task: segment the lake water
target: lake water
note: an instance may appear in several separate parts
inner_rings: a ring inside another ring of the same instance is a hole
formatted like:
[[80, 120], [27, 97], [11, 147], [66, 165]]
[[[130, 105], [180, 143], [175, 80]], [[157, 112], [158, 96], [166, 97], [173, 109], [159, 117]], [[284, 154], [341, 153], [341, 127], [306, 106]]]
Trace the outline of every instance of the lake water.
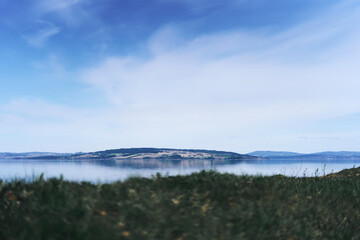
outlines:
[[219, 163], [215, 161], [205, 160], [141, 160], [135, 161], [93, 160], [70, 161], [48, 160], [43, 160], [39, 161], [31, 160], [0, 159], [0, 179], [7, 181], [17, 178], [31, 180], [34, 176], [38, 176], [43, 172], [46, 178], [63, 176], [66, 180], [77, 181], [106, 182], [111, 182], [119, 180], [123, 180], [133, 176], [150, 177], [159, 173], [163, 175], [184, 175], [203, 170], [208, 170], [212, 169], [222, 173], [227, 173], [253, 175], [271, 175], [280, 174], [295, 177], [301, 177], [305, 176], [309, 177], [317, 175], [318, 176], [346, 169], [360, 166], [360, 159], [343, 160], [339, 161], [322, 159], [302, 161], [297, 160], [285, 159], [278, 160], [274, 159], [270, 160], [246, 161], [228, 161]]

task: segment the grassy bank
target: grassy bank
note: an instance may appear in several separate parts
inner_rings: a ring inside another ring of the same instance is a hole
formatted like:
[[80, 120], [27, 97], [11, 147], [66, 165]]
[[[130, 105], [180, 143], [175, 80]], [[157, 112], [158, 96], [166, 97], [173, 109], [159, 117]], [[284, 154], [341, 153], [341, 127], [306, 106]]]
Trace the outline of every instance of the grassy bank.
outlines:
[[165, 177], [156, 176], [152, 179], [132, 178], [124, 182], [118, 182], [111, 184], [98, 184], [66, 182], [60, 179], [38, 180], [31, 183], [20, 181], [13, 181], [9, 183], [0, 182], [0, 239], [155, 239], [202, 239], [206, 240], [215, 239], [360, 239], [360, 167], [324, 177], [308, 178], [287, 178], [282, 176], [262, 177], [238, 176], [213, 172], [201, 172], [187, 176]]

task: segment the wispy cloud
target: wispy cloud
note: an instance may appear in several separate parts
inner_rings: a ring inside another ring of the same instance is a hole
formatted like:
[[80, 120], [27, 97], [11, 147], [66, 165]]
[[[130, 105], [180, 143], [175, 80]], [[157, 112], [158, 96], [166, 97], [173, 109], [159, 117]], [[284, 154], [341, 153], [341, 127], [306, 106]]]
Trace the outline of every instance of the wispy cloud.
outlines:
[[151, 60], [134, 56], [108, 58], [97, 67], [85, 71], [83, 80], [105, 93], [110, 101], [117, 104], [129, 104], [150, 106], [156, 108], [160, 106], [176, 106], [183, 105], [191, 109], [211, 107], [223, 112], [227, 108], [229, 118], [233, 112], [241, 112], [248, 116], [258, 111], [258, 118], [267, 121], [269, 116], [261, 109], [273, 109], [267, 113], [276, 119], [280, 116], [287, 118], [306, 116], [329, 116], [360, 111], [359, 107], [352, 103], [360, 100], [356, 90], [360, 86], [357, 80], [359, 58], [353, 53], [360, 51], [358, 42], [360, 30], [351, 23], [359, 21], [359, 9], [352, 9], [347, 16], [337, 16], [330, 14], [323, 19], [312, 22], [283, 33], [272, 35], [260, 32], [256, 33], [236, 31], [200, 36], [185, 42], [176, 38], [176, 30], [167, 29], [151, 38], [149, 48], [154, 54]]
[[63, 11], [79, 4], [85, 1], [86, 0], [41, 0], [38, 2], [37, 9], [37, 10], [43, 14], [56, 11]]
[[50, 22], [38, 21], [37, 28], [34, 33], [30, 33], [22, 36], [31, 46], [39, 48], [43, 46], [46, 42], [49, 39], [60, 32], [60, 28], [55, 26], [51, 23]]
[[[36, 18], [41, 19], [49, 19], [56, 20], [57, 23], [62, 26], [73, 27], [77, 27], [86, 22], [88, 26], [93, 22], [96, 21], [95, 17], [88, 8], [83, 7], [89, 0], [39, 0], [34, 5], [34, 11]], [[91, 9], [94, 11], [96, 9]]]
[[64, 67], [60, 62], [57, 56], [53, 54], [52, 53], [49, 57], [42, 61], [35, 61], [31, 63], [32, 66], [37, 69], [55, 74], [58, 76], [61, 76], [67, 73]]
[[238, 0], [232, 0], [224, 2], [225, 1], [217, 0], [210, 1], [206, 0], [159, 0], [162, 2], [176, 2], [184, 5], [188, 7], [191, 13], [196, 14], [202, 13], [210, 8], [213, 8], [220, 7], [223, 5], [227, 5], [235, 3]]

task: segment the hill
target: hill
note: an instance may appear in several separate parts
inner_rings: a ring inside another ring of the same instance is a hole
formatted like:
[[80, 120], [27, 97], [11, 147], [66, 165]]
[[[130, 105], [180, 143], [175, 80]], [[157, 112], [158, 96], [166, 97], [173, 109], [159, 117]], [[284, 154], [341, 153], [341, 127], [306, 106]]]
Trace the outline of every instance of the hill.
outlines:
[[280, 151], [255, 151], [247, 154], [250, 155], [261, 157], [291, 157], [295, 156], [302, 155], [301, 153], [292, 152]]
[[86, 153], [74, 154], [74, 155], [67, 156], [73, 159], [112, 159], [116, 160], [127, 159], [229, 159], [244, 160], [257, 159], [259, 157], [242, 154], [231, 152], [210, 150], [188, 149], [180, 149], [158, 148], [123, 148], [119, 149], [113, 149], [109, 150]]
[[72, 154], [66, 153], [62, 153], [44, 152], [30, 152], [18, 153], [4, 152], [0, 152], [0, 159], [23, 159], [40, 158], [44, 158], [53, 157], [58, 158], [71, 155]]

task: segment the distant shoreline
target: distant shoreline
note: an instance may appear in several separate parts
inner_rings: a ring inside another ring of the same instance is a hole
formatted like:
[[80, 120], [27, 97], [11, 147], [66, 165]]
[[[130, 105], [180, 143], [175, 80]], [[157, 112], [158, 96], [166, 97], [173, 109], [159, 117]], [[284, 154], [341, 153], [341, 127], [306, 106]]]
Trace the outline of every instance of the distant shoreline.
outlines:
[[147, 160], [145, 159], [154, 160], [212, 160], [275, 160], [287, 159], [300, 160], [337, 160], [353, 160], [360, 159], [360, 152], [341, 151], [335, 152], [324, 152], [305, 154], [293, 152], [269, 151], [256, 151], [245, 154], [241, 154], [233, 152], [211, 150], [195, 149], [181, 149], [159, 148], [120, 148], [94, 152], [78, 153], [68, 153], [64, 154], [60, 153], [40, 152], [18, 153], [0, 153], [0, 159], [36, 160], [117, 160]]

